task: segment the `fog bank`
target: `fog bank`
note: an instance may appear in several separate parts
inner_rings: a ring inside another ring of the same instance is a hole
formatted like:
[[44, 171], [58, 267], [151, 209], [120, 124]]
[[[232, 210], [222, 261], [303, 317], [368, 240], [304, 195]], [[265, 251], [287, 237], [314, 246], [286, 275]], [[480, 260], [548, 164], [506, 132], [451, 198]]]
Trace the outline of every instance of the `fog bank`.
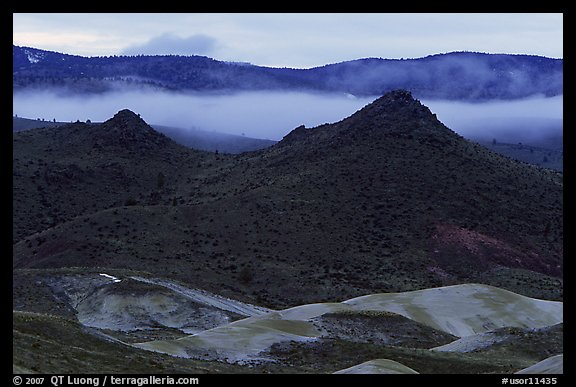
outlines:
[[199, 129], [274, 140], [279, 140], [298, 125], [305, 125], [311, 127], [345, 118], [373, 100], [372, 98], [357, 98], [343, 94], [323, 94], [292, 92], [249, 92], [223, 95], [203, 94], [184, 94], [164, 92], [140, 91], [115, 92], [89, 97], [64, 96], [48, 91], [29, 93], [18, 93], [13, 96], [13, 113], [25, 118], [43, 118], [47, 120], [68, 121], [85, 121], [89, 119], [94, 122], [103, 121], [113, 116], [117, 111], [126, 108], [140, 114], [143, 119], [150, 124]]
[[563, 95], [555, 97], [535, 97], [510, 101], [494, 101], [479, 103], [468, 103], [437, 100], [421, 100], [446, 126], [467, 138], [490, 140], [495, 139], [502, 142], [523, 142], [528, 143], [533, 142], [537, 143], [546, 138], [562, 136], [563, 124]]
[[[205, 94], [184, 94], [161, 91], [126, 91], [86, 97], [59, 94], [51, 91], [17, 93], [13, 95], [13, 114], [26, 118], [62, 121], [86, 121], [99, 122], [107, 120], [120, 110], [126, 108], [140, 114], [143, 119], [150, 124], [188, 128], [242, 135], [249, 137], [278, 140], [300, 124], [309, 127], [338, 121], [350, 115], [374, 100], [378, 96], [359, 98], [345, 94], [310, 93], [300, 92], [247, 92], [223, 95]], [[447, 126], [465, 137], [483, 136], [500, 138], [506, 133], [507, 137], [521, 136], [528, 137], [546, 136], [562, 125], [563, 96], [549, 98], [537, 97], [520, 100], [473, 103], [433, 100], [421, 100]]]

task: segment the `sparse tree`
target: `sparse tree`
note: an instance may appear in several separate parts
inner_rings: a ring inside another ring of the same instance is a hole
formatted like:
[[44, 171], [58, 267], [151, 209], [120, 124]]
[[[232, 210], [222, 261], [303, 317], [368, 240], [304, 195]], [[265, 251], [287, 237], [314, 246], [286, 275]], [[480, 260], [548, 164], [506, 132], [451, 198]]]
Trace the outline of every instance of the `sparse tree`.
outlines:
[[131, 197], [130, 197], [125, 201], [124, 205], [127, 206], [132, 206], [137, 204], [138, 202], [137, 200]]
[[240, 282], [244, 284], [248, 284], [252, 281], [254, 276], [252, 271], [250, 267], [248, 266], [244, 266], [240, 271], [238, 277]]

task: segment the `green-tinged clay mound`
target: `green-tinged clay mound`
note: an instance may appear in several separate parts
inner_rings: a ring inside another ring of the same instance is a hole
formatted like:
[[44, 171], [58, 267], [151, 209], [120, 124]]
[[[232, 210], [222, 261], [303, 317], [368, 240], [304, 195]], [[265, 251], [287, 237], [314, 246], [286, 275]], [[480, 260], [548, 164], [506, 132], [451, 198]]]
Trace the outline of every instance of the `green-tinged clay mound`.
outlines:
[[543, 360], [531, 366], [516, 372], [518, 374], [563, 374], [563, 354], [559, 354]]
[[258, 355], [259, 353], [266, 350], [276, 343], [288, 341], [296, 341], [296, 342], [313, 340], [322, 334], [312, 324], [302, 321], [292, 320], [270, 319], [259, 317], [252, 317], [203, 332], [198, 334], [171, 341], [156, 341], [134, 344], [136, 347], [183, 357], [195, 357], [224, 360], [232, 362], [242, 362], [254, 360], [266, 360]]
[[444, 345], [433, 348], [431, 349], [435, 351], [468, 353], [473, 352], [483, 352], [487, 354], [518, 356], [540, 360], [554, 354], [563, 353], [563, 322], [555, 325], [538, 328], [524, 328], [510, 327], [500, 328], [495, 330], [464, 337]]
[[[271, 310], [227, 298], [198, 289], [191, 289], [173, 281], [134, 274], [143, 274], [124, 270], [84, 269], [46, 270], [16, 270], [14, 278], [14, 309], [54, 314], [77, 319], [83, 326], [104, 330], [106, 334], [127, 342], [171, 338], [204, 331], [219, 326], [256, 314], [266, 313]], [[45, 299], [44, 303], [34, 301], [34, 295]], [[30, 289], [30, 281], [34, 282], [34, 288]]]
[[[332, 321], [332, 328], [341, 326], [353, 316], [366, 316], [367, 312], [389, 312], [403, 316], [427, 327], [430, 332], [415, 325], [410, 328], [414, 333], [413, 341], [417, 342], [420, 336], [448, 341], [448, 336], [442, 338], [442, 334], [431, 332], [435, 330], [461, 337], [505, 327], [537, 328], [562, 322], [562, 303], [533, 299], [486, 285], [467, 284], [412, 292], [368, 295], [339, 303], [312, 304], [299, 306], [241, 320], [190, 336], [166, 342], [154, 341], [134, 344], [140, 348], [163, 352], [178, 356], [196, 357], [202, 354], [231, 361], [263, 359], [259, 354], [277, 344], [285, 342], [304, 342], [332, 336], [326, 323], [326, 317], [340, 319], [339, 326]], [[351, 327], [352, 331], [363, 328]], [[343, 335], [335, 336], [341, 340]], [[430, 347], [435, 346], [432, 341]]]
[[379, 310], [397, 313], [429, 326], [452, 334], [461, 337], [505, 327], [514, 327], [537, 328], [556, 324], [563, 321], [563, 302], [540, 300], [519, 295], [509, 291], [486, 285], [476, 284], [464, 284], [403, 293], [381, 294], [369, 295], [348, 300], [344, 302], [357, 310]]
[[362, 363], [358, 365], [335, 372], [335, 374], [415, 374], [419, 373], [410, 368], [392, 360], [386, 359], [377, 359]]
[[[13, 369], [31, 372], [58, 371], [78, 371], [84, 359], [98, 370], [124, 370], [120, 366], [110, 367], [103, 357], [110, 351], [122, 352], [124, 348], [137, 359], [163, 359], [162, 363], [181, 367], [181, 361], [190, 361], [193, 367], [204, 364], [224, 367], [221, 362], [234, 363], [262, 372], [331, 373], [360, 365], [348, 372], [380, 373], [394, 371], [385, 365], [379, 368], [377, 359], [389, 359], [420, 373], [510, 373], [527, 367], [551, 355], [562, 353], [562, 324], [540, 328], [533, 327], [542, 323], [543, 310], [552, 320], [562, 319], [561, 303], [532, 299], [491, 287], [472, 284], [429, 289], [416, 292], [376, 294], [341, 302], [306, 304], [282, 310], [266, 312], [261, 308], [163, 279], [128, 271], [84, 272], [79, 269], [62, 270], [27, 270], [20, 272], [19, 281], [34, 279], [32, 283], [57, 299], [48, 310], [72, 310], [57, 316], [42, 313], [14, 312], [15, 352]], [[212, 327], [183, 337], [186, 326], [199, 321], [206, 322], [216, 315], [231, 318], [230, 309], [256, 314], [248, 317], [236, 315], [233, 322], [211, 320]], [[477, 330], [480, 321], [486, 328], [506, 323], [516, 324], [515, 327], [502, 327], [460, 339], [438, 327], [458, 326], [461, 332]], [[476, 350], [458, 352], [458, 346], [469, 338]], [[30, 296], [17, 287], [18, 305]], [[477, 337], [499, 338], [487, 345]], [[401, 307], [412, 312], [412, 317], [397, 313]], [[68, 355], [70, 343], [74, 343], [73, 362]], [[516, 318], [504, 316], [506, 312], [516, 313]], [[440, 351], [443, 345], [454, 350]], [[45, 358], [37, 350], [45, 351]]]
[[95, 290], [91, 293], [76, 306], [78, 320], [84, 325], [97, 328], [128, 332], [139, 330], [156, 330], [162, 328], [174, 328], [188, 334], [194, 333], [222, 325], [243, 317], [242, 316], [195, 302], [164, 288], [127, 279]]

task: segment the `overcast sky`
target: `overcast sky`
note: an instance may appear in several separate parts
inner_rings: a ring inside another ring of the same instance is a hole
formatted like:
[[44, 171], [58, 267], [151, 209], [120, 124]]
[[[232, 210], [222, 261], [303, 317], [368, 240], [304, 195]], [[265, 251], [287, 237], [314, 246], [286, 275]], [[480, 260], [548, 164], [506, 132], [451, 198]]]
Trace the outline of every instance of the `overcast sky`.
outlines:
[[202, 55], [220, 60], [246, 62], [264, 66], [304, 68], [368, 57], [397, 58], [413, 58], [453, 51], [473, 51], [493, 53], [530, 54], [563, 59], [563, 15], [559, 13], [488, 13], [484, 14], [430, 13], [389, 14], [385, 13], [289, 13], [240, 13], [164, 14], [160, 13], [114, 14], [109, 13], [87, 14], [58, 13], [48, 14], [22, 13], [13, 15], [13, 44], [85, 56], [152, 54]]

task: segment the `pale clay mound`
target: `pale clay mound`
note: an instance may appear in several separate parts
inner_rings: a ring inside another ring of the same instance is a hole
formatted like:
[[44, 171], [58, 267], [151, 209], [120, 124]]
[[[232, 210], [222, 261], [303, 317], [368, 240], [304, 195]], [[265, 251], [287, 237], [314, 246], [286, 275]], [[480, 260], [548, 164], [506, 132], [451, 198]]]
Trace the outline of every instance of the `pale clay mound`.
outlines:
[[263, 360], [259, 354], [273, 345], [285, 341], [306, 341], [315, 340], [323, 335], [310, 320], [327, 313], [342, 311], [385, 311], [399, 314], [436, 329], [461, 337], [469, 336], [504, 327], [537, 328], [556, 324], [563, 320], [562, 302], [544, 301], [523, 296], [491, 286], [476, 284], [465, 284], [401, 293], [376, 294], [356, 298], [339, 303], [321, 303], [304, 305], [251, 317], [176, 340], [154, 341], [135, 344], [137, 347], [184, 357], [195, 357], [202, 353], [205, 357], [225, 359], [229, 361]]
[[463, 337], [450, 343], [437, 347], [431, 348], [431, 350], [441, 352], [462, 352], [464, 353], [476, 351], [476, 350], [486, 348], [504, 341], [508, 339], [508, 337], [504, 335], [498, 335], [493, 332], [482, 333]]
[[392, 360], [386, 359], [377, 359], [365, 362], [352, 367], [334, 372], [334, 374], [419, 374], [416, 371], [402, 364]]
[[172, 328], [187, 334], [198, 333], [218, 326], [222, 326], [240, 318], [268, 313], [272, 310], [226, 298], [203, 290], [191, 289], [170, 281], [133, 276], [121, 279], [105, 273], [79, 274], [49, 278], [48, 283], [55, 295], [69, 303], [76, 311], [79, 322], [88, 327], [126, 332], [131, 332], [140, 330]]
[[537, 328], [556, 324], [563, 321], [563, 302], [540, 300], [524, 296], [492, 286], [477, 284], [463, 284], [402, 293], [377, 294], [364, 296], [345, 301], [344, 303], [350, 305], [356, 310], [367, 310], [386, 311], [396, 313], [439, 330], [461, 337], [477, 334], [504, 327]]
[[[327, 313], [346, 312], [350, 313], [370, 311], [395, 313], [425, 325], [462, 338], [451, 343], [434, 349], [438, 351], [468, 351], [494, 344], [499, 339], [489, 331], [504, 327], [539, 328], [561, 322], [563, 318], [562, 302], [538, 300], [486, 285], [466, 284], [401, 293], [372, 294], [340, 302], [308, 304], [276, 311], [245, 303], [201, 290], [188, 288], [175, 282], [156, 278], [133, 277], [119, 278], [104, 273], [54, 277], [49, 285], [76, 310], [79, 321], [86, 326], [121, 331], [130, 331], [143, 329], [174, 328], [190, 335], [178, 339], [150, 341], [132, 344], [136, 347], [181, 357], [237, 362], [264, 361], [274, 360], [266, 352], [275, 344], [289, 341], [308, 342], [317, 340], [328, 335], [315, 321]], [[385, 373], [395, 371], [390, 360], [378, 359], [352, 368], [345, 372]]]
[[556, 355], [543, 360], [533, 365], [519, 371], [515, 374], [563, 374], [563, 354], [559, 354], [561, 355]]

